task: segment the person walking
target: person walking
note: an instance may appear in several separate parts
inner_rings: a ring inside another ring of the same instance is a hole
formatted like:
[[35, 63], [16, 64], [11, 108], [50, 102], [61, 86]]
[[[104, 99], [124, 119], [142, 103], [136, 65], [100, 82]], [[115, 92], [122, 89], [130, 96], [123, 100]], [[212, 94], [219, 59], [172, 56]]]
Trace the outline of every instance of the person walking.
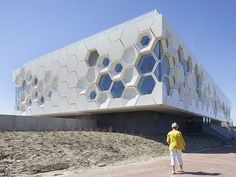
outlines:
[[176, 162], [177, 159], [179, 165], [179, 169], [178, 172], [184, 172], [183, 169], [182, 151], [183, 150], [185, 149], [185, 142], [181, 132], [179, 130], [178, 132], [178, 127], [179, 127], [177, 123], [172, 123], [171, 128], [173, 129], [167, 135], [167, 140], [166, 140], [169, 146], [170, 156], [171, 158], [172, 174], [176, 174], [175, 168]]

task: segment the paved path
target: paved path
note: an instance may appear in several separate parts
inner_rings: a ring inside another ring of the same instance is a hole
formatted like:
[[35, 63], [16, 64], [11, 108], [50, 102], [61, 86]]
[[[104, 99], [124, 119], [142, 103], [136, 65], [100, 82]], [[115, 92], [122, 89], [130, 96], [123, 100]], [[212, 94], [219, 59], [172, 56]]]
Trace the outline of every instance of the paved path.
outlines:
[[84, 177], [166, 177], [173, 176], [180, 177], [178, 176], [188, 177], [203, 176], [201, 177], [215, 176], [232, 177], [236, 177], [236, 146], [232, 146], [230, 147], [226, 147], [215, 150], [210, 150], [205, 152], [197, 153], [183, 153], [184, 164], [184, 168], [185, 172], [173, 175], [171, 174], [169, 158], [165, 158], [155, 159], [149, 161], [126, 165], [110, 167], [105, 167], [97, 168], [82, 172], [67, 172], [62, 175], [62, 173], [59, 177], [63, 176], [63, 177], [67, 176]]

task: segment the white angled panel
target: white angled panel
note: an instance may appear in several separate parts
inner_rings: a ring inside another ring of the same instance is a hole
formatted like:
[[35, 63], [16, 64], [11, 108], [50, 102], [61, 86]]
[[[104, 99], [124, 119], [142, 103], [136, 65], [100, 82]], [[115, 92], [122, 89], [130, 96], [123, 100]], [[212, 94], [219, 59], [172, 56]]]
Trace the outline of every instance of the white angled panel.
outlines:
[[125, 28], [121, 38], [121, 40], [125, 47], [129, 47], [135, 44], [135, 42], [136, 42], [139, 35], [139, 33], [135, 26], [130, 26]]

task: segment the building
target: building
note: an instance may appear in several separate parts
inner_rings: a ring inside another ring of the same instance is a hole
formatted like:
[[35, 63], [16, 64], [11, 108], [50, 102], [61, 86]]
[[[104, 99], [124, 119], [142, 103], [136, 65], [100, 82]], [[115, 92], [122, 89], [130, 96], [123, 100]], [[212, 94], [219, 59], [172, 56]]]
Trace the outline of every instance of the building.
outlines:
[[109, 113], [120, 116], [127, 117], [137, 115], [143, 115], [139, 112], [153, 112], [187, 117], [191, 118], [191, 121], [196, 120], [207, 121], [211, 120], [220, 123], [230, 123], [230, 102], [208, 73], [163, 17], [156, 10], [99, 33], [95, 35], [52, 52], [27, 63], [13, 73], [13, 80], [16, 88], [15, 109], [16, 113], [22, 115], [76, 116], [76, 115]]

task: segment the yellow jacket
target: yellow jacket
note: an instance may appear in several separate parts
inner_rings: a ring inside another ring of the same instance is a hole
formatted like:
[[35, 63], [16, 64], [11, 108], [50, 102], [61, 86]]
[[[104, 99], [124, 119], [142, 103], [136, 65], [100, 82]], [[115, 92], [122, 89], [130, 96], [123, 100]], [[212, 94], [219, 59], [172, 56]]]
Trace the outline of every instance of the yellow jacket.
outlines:
[[180, 131], [174, 129], [168, 133], [167, 136], [167, 142], [169, 145], [169, 150], [184, 150], [185, 148], [185, 142], [182, 135]]

